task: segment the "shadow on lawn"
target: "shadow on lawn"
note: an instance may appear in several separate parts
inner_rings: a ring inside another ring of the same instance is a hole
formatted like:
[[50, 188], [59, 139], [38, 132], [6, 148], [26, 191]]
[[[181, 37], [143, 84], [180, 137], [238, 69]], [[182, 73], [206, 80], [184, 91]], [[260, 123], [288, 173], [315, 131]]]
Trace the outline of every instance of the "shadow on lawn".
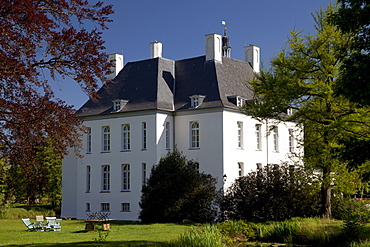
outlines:
[[99, 242], [89, 241], [87, 242], [63, 243], [60, 244], [56, 243], [46, 243], [30, 244], [18, 245], [20, 244], [14, 245], [5, 245], [3, 246], [12, 247], [16, 247], [14, 246], [21, 247], [51, 247], [53, 246], [64, 247], [79, 246], [77, 247], [94, 246], [110, 246], [135, 247], [156, 246], [158, 247], [166, 245], [162, 242], [138, 241], [109, 241]]

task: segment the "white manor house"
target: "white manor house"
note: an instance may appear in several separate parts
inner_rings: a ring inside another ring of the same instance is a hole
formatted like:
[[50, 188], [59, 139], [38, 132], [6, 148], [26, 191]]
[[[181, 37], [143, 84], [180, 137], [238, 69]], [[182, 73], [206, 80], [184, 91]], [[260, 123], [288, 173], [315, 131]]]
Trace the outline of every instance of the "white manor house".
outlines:
[[278, 123], [270, 119], [261, 122], [239, 111], [239, 107], [252, 98], [254, 94], [247, 85], [249, 80], [260, 70], [260, 48], [252, 45], [245, 48], [245, 61], [230, 58], [230, 49], [227, 35], [211, 34], [205, 36], [206, 55], [177, 61], [162, 58], [162, 43], [154, 42], [150, 44], [150, 59], [124, 64], [122, 55], [114, 54], [109, 57], [117, 63], [112, 76], [114, 82], [108, 87], [102, 87], [99, 91], [100, 98], [98, 102], [88, 101], [79, 110], [78, 116], [83, 118], [88, 131], [83, 138], [83, 158], [78, 158], [72, 151], [63, 161], [62, 217], [87, 219], [87, 212], [109, 211], [111, 219], [120, 220], [138, 220], [139, 208], [142, 185], [149, 176], [152, 166], [176, 146], [186, 157], [199, 163], [199, 171], [210, 174], [218, 179], [218, 187], [226, 189], [236, 178], [267, 164], [278, 164], [282, 161], [289, 161], [293, 153], [303, 153], [302, 148], [298, 143], [302, 136], [301, 129], [293, 122]]

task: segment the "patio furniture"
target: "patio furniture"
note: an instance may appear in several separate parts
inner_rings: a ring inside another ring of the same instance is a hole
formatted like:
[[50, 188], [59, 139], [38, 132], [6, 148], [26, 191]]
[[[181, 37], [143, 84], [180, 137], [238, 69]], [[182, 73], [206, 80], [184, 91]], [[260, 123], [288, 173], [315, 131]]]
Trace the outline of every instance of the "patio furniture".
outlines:
[[55, 217], [45, 217], [46, 221], [47, 221], [47, 225], [45, 226], [46, 230], [51, 231], [61, 231], [61, 227], [60, 222], [61, 224], [62, 219], [58, 219]]
[[27, 231], [34, 231], [39, 232], [44, 231], [43, 226], [42, 227], [41, 222], [33, 223], [31, 222], [29, 218], [25, 218], [21, 220], [23, 221], [23, 222], [26, 226], [28, 228]]
[[42, 215], [36, 215], [36, 221], [41, 222], [45, 221], [44, 220], [44, 216]]

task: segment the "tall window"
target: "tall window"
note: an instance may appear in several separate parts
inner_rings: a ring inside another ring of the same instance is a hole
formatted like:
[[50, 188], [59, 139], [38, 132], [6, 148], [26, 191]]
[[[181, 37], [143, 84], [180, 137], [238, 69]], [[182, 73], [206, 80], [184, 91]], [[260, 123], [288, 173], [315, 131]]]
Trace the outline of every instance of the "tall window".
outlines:
[[110, 211], [110, 204], [108, 203], [101, 203], [101, 211]]
[[289, 152], [294, 152], [294, 134], [292, 129], [287, 130], [289, 131], [289, 145], [288, 143], [289, 147]]
[[122, 150], [127, 151], [125, 150], [130, 150], [130, 126], [129, 124], [126, 124], [122, 125]]
[[238, 148], [243, 148], [243, 122], [237, 122], [238, 134]]
[[142, 185], [145, 185], [146, 181], [146, 163], [142, 163]]
[[238, 162], [238, 175], [239, 177], [244, 176], [244, 163], [242, 162]]
[[167, 122], [165, 124], [165, 147], [166, 149], [170, 149], [170, 124], [171, 123]]
[[256, 146], [257, 150], [261, 150], [262, 149], [262, 145], [261, 130], [261, 126], [260, 124], [256, 124], [255, 126], [256, 142]]
[[123, 164], [122, 167], [122, 191], [129, 191], [130, 189], [130, 165], [128, 164]]
[[90, 141], [92, 141], [91, 136], [91, 128], [89, 128], [91, 127], [87, 128], [87, 153], [91, 153], [92, 142]]
[[190, 148], [191, 148], [195, 149], [200, 147], [199, 142], [199, 122], [190, 122], [190, 135], [191, 133], [190, 140]]
[[91, 186], [91, 166], [87, 166], [86, 169], [86, 192], [90, 192]]
[[110, 189], [110, 166], [108, 165], [103, 165], [102, 168], [102, 191], [109, 191]]
[[272, 130], [273, 134], [272, 132], [273, 136], [273, 150], [276, 152], [278, 152], [278, 127], [274, 126], [276, 127], [273, 127], [273, 132]]
[[86, 212], [90, 212], [91, 208], [90, 205], [90, 203], [86, 203]]
[[102, 136], [103, 134], [102, 139], [103, 140], [102, 147], [103, 147], [102, 150], [104, 152], [109, 152], [110, 150], [110, 126], [105, 126], [103, 127], [102, 128]]
[[142, 122], [142, 149], [147, 149], [147, 126], [146, 122]]

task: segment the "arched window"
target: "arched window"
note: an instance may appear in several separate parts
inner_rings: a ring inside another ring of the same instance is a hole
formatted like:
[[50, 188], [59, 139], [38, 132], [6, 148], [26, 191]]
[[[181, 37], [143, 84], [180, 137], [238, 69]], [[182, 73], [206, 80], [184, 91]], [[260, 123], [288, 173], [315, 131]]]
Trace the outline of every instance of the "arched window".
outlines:
[[126, 151], [129, 150], [130, 150], [130, 125], [128, 124], [124, 124], [122, 127], [122, 150]]
[[109, 126], [106, 126], [102, 127], [102, 142], [103, 140], [102, 147], [103, 147], [102, 150], [104, 152], [109, 152], [110, 150], [110, 128]]
[[196, 149], [200, 147], [199, 138], [199, 122], [190, 122], [190, 148]]

